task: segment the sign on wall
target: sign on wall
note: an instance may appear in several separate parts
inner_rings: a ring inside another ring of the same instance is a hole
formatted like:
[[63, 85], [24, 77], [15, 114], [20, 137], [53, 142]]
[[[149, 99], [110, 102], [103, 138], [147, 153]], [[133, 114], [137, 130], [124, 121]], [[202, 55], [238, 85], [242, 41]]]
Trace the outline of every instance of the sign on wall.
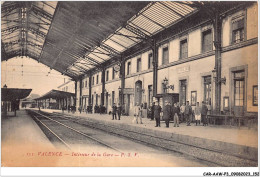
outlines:
[[186, 67], [177, 68], [177, 72], [178, 74], [186, 72], [189, 72], [190, 70], [190, 66], [184, 66]]

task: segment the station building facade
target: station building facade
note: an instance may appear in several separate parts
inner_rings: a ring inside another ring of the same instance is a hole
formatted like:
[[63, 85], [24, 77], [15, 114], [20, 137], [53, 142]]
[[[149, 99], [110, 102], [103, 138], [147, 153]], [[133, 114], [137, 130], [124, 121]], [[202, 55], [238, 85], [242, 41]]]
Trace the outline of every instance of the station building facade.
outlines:
[[[154, 66], [153, 51], [150, 47], [144, 46], [140, 46], [132, 53], [123, 57], [120, 64], [117, 62], [113, 62], [101, 69], [93, 70], [91, 74], [87, 74], [76, 82], [76, 107], [82, 106], [83, 107], [98, 105], [102, 104], [107, 108], [107, 112], [111, 111], [113, 103], [122, 103], [124, 111], [127, 115], [134, 115], [133, 108], [137, 102], [145, 104], [149, 108], [153, 102], [154, 90], [153, 84], [156, 84], [156, 94], [174, 93], [179, 94], [179, 102], [182, 104], [189, 100], [192, 105], [198, 102], [204, 101], [211, 106], [212, 112], [218, 105], [221, 113], [236, 115], [257, 115], [258, 109], [258, 25], [257, 2], [245, 7], [238, 7], [230, 10], [221, 16], [221, 32], [220, 53], [216, 59], [216, 44], [214, 36], [216, 31], [210, 19], [203, 17], [199, 19], [195, 16], [190, 18], [181, 24], [175, 24], [170, 28], [160, 32], [157, 36], [159, 36], [156, 42], [156, 50], [158, 62], [157, 73], [156, 78], [154, 75]], [[220, 60], [220, 67], [221, 79], [217, 79], [216, 72], [216, 60]], [[216, 104], [216, 84], [220, 85], [219, 105]], [[118, 70], [118, 65], [120, 65], [120, 70]]]

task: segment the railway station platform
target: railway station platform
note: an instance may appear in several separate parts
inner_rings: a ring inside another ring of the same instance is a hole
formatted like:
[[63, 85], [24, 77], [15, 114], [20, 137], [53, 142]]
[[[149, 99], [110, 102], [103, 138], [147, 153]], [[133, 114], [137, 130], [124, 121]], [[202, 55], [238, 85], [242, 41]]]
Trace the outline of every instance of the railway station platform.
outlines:
[[[51, 151], [56, 150], [52, 144], [31, 117], [27, 114], [25, 110], [18, 110], [16, 116], [11, 115], [11, 114], [6, 117], [2, 116], [1, 121], [2, 155], [2, 166], [10, 166], [14, 167], [27, 166], [35, 166], [37, 160], [33, 154], [35, 152], [44, 150]], [[40, 164], [44, 166], [48, 164], [48, 161], [44, 161]], [[28, 159], [29, 156], [29, 161]]]
[[[59, 110], [42, 109], [41, 111], [49, 113], [55, 113], [58, 115], [62, 115], [67, 116], [82, 124], [103, 130], [109, 133], [115, 134], [146, 143], [171, 150], [192, 156], [201, 159], [211, 162], [213, 158], [215, 163], [221, 166], [257, 166], [258, 160], [258, 130], [254, 129], [249, 129], [245, 127], [238, 128], [221, 126], [210, 125], [205, 127], [201, 125], [199, 126], [192, 125], [187, 127], [185, 123], [181, 123], [179, 127], [173, 127], [173, 123], [170, 123], [170, 128], [166, 128], [163, 120], [161, 123], [161, 127], [155, 127], [155, 122], [147, 118], [143, 118], [143, 124], [139, 124], [133, 123], [134, 117], [128, 116], [121, 116], [121, 120], [112, 120], [112, 115], [100, 114], [73, 113], [63, 112]], [[5, 162], [4, 166], [29, 166], [36, 163], [33, 156], [31, 161], [24, 162], [23, 158], [28, 157], [28, 153], [32, 152], [49, 151], [56, 151], [54, 147], [31, 117], [27, 114], [25, 110], [19, 110], [16, 117], [2, 118], [2, 162]], [[50, 161], [46, 160], [46, 166], [49, 166]], [[40, 166], [44, 166], [45, 161], [40, 163]], [[17, 158], [17, 153], [19, 152], [19, 158]]]
[[[255, 129], [249, 129], [246, 127], [239, 127], [241, 128], [236, 127], [213, 125], [206, 126], [191, 124], [192, 125], [187, 127], [185, 123], [181, 123], [179, 127], [173, 127], [173, 123], [170, 122], [170, 127], [166, 129], [164, 121], [161, 121], [161, 127], [155, 127], [155, 120], [153, 121], [147, 118], [142, 118], [143, 124], [139, 124], [133, 123], [134, 116], [121, 116], [121, 120], [112, 120], [112, 115], [104, 114], [87, 114], [84, 112], [80, 113], [78, 112], [74, 113], [69, 113], [66, 111], [63, 113], [66, 114], [76, 116], [84, 118], [90, 118], [110, 123], [124, 124], [135, 127], [141, 127], [162, 132], [174, 133], [184, 135], [206, 139], [219, 141], [229, 143], [248, 146], [258, 148], [258, 131]], [[52, 112], [62, 113], [62, 110], [42, 109], [41, 111], [53, 113]]]
[[[197, 126], [194, 124], [190, 124], [192, 125], [187, 127], [185, 123], [181, 123], [179, 127], [173, 127], [173, 123], [170, 123], [170, 127], [166, 128], [164, 121], [161, 121], [161, 127], [155, 127], [155, 122], [147, 118], [143, 118], [143, 124], [139, 124], [133, 123], [134, 117], [128, 116], [121, 116], [121, 120], [112, 120], [112, 115], [104, 114], [103, 115], [97, 114], [89, 114], [76, 112], [75, 114], [64, 111], [63, 115], [77, 119], [78, 122], [95, 128], [103, 130], [109, 133], [113, 133], [140, 141], [160, 147], [166, 147], [167, 149], [190, 155], [199, 158], [210, 161], [214, 158], [214, 163], [218, 163], [224, 166], [242, 166], [246, 163], [252, 166], [256, 166], [258, 162], [258, 129], [250, 129], [246, 127], [232, 127], [211, 125], [207, 126]], [[44, 109], [40, 111], [52, 113], [62, 114], [62, 111], [58, 110], [52, 110]]]

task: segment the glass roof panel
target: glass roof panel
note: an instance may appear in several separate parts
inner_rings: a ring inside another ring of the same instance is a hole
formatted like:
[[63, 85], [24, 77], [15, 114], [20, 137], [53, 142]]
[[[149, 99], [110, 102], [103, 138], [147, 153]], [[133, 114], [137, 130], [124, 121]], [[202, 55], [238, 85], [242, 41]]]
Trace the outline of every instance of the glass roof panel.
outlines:
[[127, 47], [128, 48], [134, 44], [135, 44], [135, 42], [129, 39], [122, 36], [117, 35], [113, 35], [110, 39], [118, 43], [122, 44], [122, 45]]
[[138, 17], [131, 22], [133, 23], [137, 26], [142, 27], [140, 28], [144, 29], [150, 33], [152, 33], [152, 34], [156, 32], [162, 28], [158, 25], [154, 23], [146, 18], [142, 16], [140, 16]]
[[96, 60], [97, 60], [97, 62], [101, 63], [105, 60], [103, 59], [102, 59], [96, 56], [96, 55], [92, 53], [88, 55], [90, 57]]
[[[56, 14], [60, 17], [52, 21], [53, 16], [58, 2], [40, 1], [28, 2], [25, 6], [21, 6], [16, 2], [5, 2], [2, 6], [2, 28], [1, 26], [2, 42], [5, 43], [5, 52], [12, 54], [15, 52], [19, 53], [23, 47], [27, 47], [29, 53], [37, 55], [49, 53], [52, 56], [42, 58], [46, 64], [54, 63], [59, 71], [69, 69], [67, 72], [77, 76], [82, 73], [82, 69], [87, 70], [94, 67], [93, 65], [87, 65], [87, 60], [90, 63], [102, 63], [108, 60], [144, 40], [144, 37], [150, 37], [162, 30], [168, 27], [176, 21], [184, 17], [196, 9], [177, 2], [170, 1], [150, 2], [145, 3], [137, 9], [133, 9], [133, 13], [126, 18], [120, 18], [132, 7], [127, 5], [127, 9], [118, 11], [118, 13], [122, 13], [120, 17], [114, 14], [116, 9], [106, 12], [113, 13], [104, 17], [100, 14], [89, 14], [89, 11], [84, 12], [83, 8], [84, 4], [86, 8], [90, 5], [89, 2], [80, 2], [82, 7], [74, 2], [60, 2], [59, 9]], [[60, 66], [56, 65], [53, 61], [58, 55], [62, 56], [63, 60], [59, 60]], [[51, 22], [52, 24], [52, 34], [48, 33]], [[92, 62], [88, 59], [82, 59], [83, 56], [91, 57]], [[13, 7], [14, 9], [7, 13], [7, 9]], [[76, 62], [75, 66], [67, 67]], [[22, 53], [19, 55], [26, 55], [26, 53]], [[45, 41], [49, 36], [50, 40]], [[50, 44], [52, 47], [45, 47]], [[22, 43], [19, 41], [29, 41]], [[188, 4], [193, 2], [184, 2]], [[3, 6], [8, 7], [5, 10]], [[80, 25], [82, 23], [85, 25]]]
[[111, 47], [120, 52], [124, 51], [126, 48], [123, 47], [114, 42], [109, 39], [103, 43]]
[[[107, 55], [102, 53], [108, 53], [106, 52], [101, 51], [104, 49], [98, 48], [94, 50], [93, 53], [94, 53], [98, 56], [104, 59], [105, 60], [109, 59], [110, 57]], [[100, 51], [100, 49], [101, 49], [101, 50]]]

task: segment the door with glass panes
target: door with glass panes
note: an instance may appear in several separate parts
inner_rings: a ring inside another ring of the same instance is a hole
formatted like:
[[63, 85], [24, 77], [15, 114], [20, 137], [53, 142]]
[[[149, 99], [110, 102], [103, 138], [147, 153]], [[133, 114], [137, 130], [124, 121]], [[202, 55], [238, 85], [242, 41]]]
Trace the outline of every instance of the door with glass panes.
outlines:
[[234, 114], [237, 115], [243, 115], [245, 110], [244, 105], [245, 107], [245, 82], [244, 71], [234, 72], [234, 89], [233, 87], [234, 95]]

